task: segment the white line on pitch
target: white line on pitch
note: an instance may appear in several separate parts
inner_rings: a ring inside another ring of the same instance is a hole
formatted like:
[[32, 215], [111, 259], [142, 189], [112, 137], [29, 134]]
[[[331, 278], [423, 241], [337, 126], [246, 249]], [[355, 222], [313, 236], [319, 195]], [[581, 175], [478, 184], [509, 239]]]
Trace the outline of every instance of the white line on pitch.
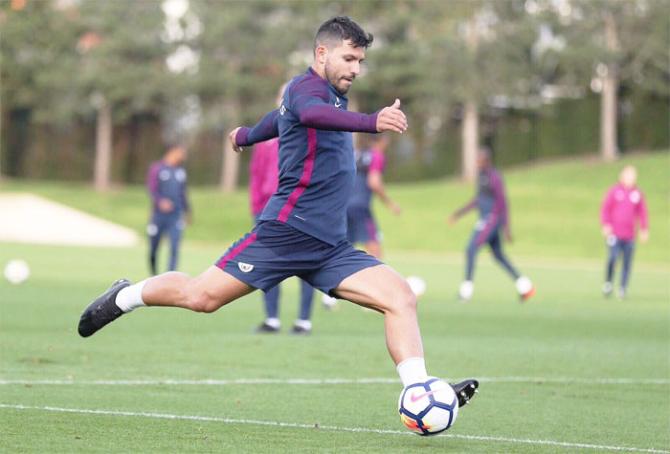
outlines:
[[[64, 379], [0, 379], [0, 385], [41, 385], [120, 386], [183, 385], [208, 385], [213, 386], [262, 384], [287, 385], [355, 385], [378, 384], [399, 384], [399, 380], [395, 378], [375, 377], [371, 378], [251, 378], [229, 379], [111, 379], [86, 380]], [[506, 377], [478, 377], [479, 382], [486, 383], [578, 384], [615, 385], [670, 385], [670, 379], [662, 378], [587, 378], [565, 377], [537, 377], [510, 376]]]
[[[85, 409], [42, 406], [29, 406], [18, 404], [0, 404], [0, 408], [20, 410], [33, 410], [63, 413], [86, 414], [109, 416], [118, 416], [139, 417], [160, 419], [198, 421], [209, 422], [218, 422], [228, 424], [270, 426], [276, 427], [321, 430], [341, 432], [399, 435], [413, 435], [406, 431], [390, 430], [367, 428], [309, 424], [247, 419], [238, 419], [221, 417], [194, 415], [184, 415], [150, 412], [138, 412], [95, 409]], [[579, 448], [611, 451], [670, 454], [670, 451], [647, 448], [602, 445], [574, 442], [566, 442], [551, 440], [538, 440], [492, 436], [465, 435], [459, 434], [445, 434], [444, 436], [457, 439], [496, 442], [515, 444], [523, 444], [553, 446], [568, 448]]]

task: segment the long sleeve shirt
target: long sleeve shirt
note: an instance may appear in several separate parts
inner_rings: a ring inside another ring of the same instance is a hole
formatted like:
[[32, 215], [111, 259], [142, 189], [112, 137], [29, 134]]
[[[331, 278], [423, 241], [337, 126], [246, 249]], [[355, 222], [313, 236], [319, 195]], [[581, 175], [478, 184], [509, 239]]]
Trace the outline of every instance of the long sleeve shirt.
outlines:
[[[190, 206], [187, 194], [187, 175], [185, 169], [180, 166], [171, 166], [162, 161], [155, 161], [149, 168], [146, 179], [146, 185], [152, 201], [152, 205], [154, 213], [167, 214], [173, 214], [177, 215], [183, 212], [190, 212]], [[171, 201], [174, 208], [172, 212], [168, 213], [163, 213], [159, 211], [158, 203], [160, 199], [167, 199]]]
[[352, 132], [376, 133], [377, 114], [364, 114], [347, 111], [348, 99], [310, 68], [305, 73], [294, 78], [285, 89], [280, 108], [265, 115], [258, 124], [251, 128], [241, 128], [235, 137], [237, 145], [246, 146], [279, 136], [279, 176], [278, 189], [268, 202], [260, 217], [261, 221], [274, 220], [285, 223], [307, 234], [332, 245], [346, 240], [346, 210], [355, 175], [355, 167]]
[[608, 225], [611, 226], [613, 234], [619, 239], [628, 240], [634, 240], [636, 231], [636, 223], [643, 230], [647, 230], [649, 226], [648, 212], [644, 195], [637, 187], [627, 188], [623, 185], [619, 183], [610, 188], [606, 194], [601, 207], [600, 217], [602, 226]]

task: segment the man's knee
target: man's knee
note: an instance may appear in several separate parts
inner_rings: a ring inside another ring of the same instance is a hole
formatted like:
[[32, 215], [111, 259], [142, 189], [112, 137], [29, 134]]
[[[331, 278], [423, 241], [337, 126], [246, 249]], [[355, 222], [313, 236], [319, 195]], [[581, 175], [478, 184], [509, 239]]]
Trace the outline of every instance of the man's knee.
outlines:
[[187, 288], [185, 292], [185, 298], [186, 298], [188, 307], [195, 312], [211, 313], [219, 309], [222, 303], [216, 299], [211, 293], [201, 289]]
[[392, 290], [389, 294], [388, 299], [386, 302], [387, 309], [394, 312], [416, 312], [417, 304], [417, 298], [406, 281], [400, 280], [397, 285], [393, 286]]

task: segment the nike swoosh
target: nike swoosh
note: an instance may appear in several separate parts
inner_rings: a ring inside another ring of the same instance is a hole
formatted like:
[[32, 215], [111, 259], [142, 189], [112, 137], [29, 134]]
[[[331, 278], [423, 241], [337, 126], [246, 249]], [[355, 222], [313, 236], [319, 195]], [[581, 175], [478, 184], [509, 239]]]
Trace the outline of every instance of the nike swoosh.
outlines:
[[434, 393], [438, 391], [439, 390], [431, 390], [433, 391], [426, 392], [419, 395], [418, 396], [414, 394], [410, 395], [410, 399], [413, 403], [425, 397], [427, 397], [434, 394]]

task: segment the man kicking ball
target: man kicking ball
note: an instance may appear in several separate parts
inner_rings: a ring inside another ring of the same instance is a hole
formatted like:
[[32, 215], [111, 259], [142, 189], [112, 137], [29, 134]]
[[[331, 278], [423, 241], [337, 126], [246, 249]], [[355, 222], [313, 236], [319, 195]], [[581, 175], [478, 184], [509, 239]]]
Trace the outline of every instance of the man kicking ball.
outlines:
[[[86, 338], [124, 314], [143, 306], [179, 307], [200, 312], [211, 312], [257, 289], [266, 291], [290, 276], [297, 276], [324, 292], [383, 313], [387, 346], [404, 386], [427, 380], [421, 336], [418, 325], [415, 296], [402, 276], [370, 255], [355, 249], [346, 239], [346, 208], [355, 174], [352, 132], [374, 133], [388, 131], [403, 133], [408, 127], [399, 100], [373, 114], [348, 112], [346, 94], [360, 71], [366, 50], [373, 38], [347, 17], [334, 17], [320, 26], [315, 39], [313, 64], [306, 72], [292, 79], [285, 90], [280, 108], [268, 113], [252, 128], [238, 127], [229, 134], [236, 150], [278, 136], [280, 140], [280, 172], [278, 189], [266, 205], [255, 228], [230, 247], [216, 263], [198, 276], [193, 278], [178, 272], [168, 272], [134, 284], [124, 279], [117, 281], [85, 310], [79, 323], [79, 334]], [[461, 406], [467, 404], [479, 385], [475, 379], [453, 385]]]
[[508, 206], [502, 179], [499, 173], [493, 165], [490, 149], [481, 148], [477, 157], [477, 165], [479, 170], [477, 194], [469, 203], [453, 213], [449, 219], [450, 224], [455, 224], [460, 217], [476, 207], [479, 212], [479, 219], [476, 224], [470, 241], [466, 250], [466, 269], [465, 278], [459, 289], [460, 300], [466, 302], [471, 299], [474, 291], [473, 279], [476, 254], [481, 246], [488, 244], [495, 259], [515, 280], [517, 290], [522, 302], [534, 295], [535, 290], [530, 280], [517, 271], [503, 252], [500, 231], [502, 230], [507, 240], [511, 242], [511, 234], [509, 225]]

